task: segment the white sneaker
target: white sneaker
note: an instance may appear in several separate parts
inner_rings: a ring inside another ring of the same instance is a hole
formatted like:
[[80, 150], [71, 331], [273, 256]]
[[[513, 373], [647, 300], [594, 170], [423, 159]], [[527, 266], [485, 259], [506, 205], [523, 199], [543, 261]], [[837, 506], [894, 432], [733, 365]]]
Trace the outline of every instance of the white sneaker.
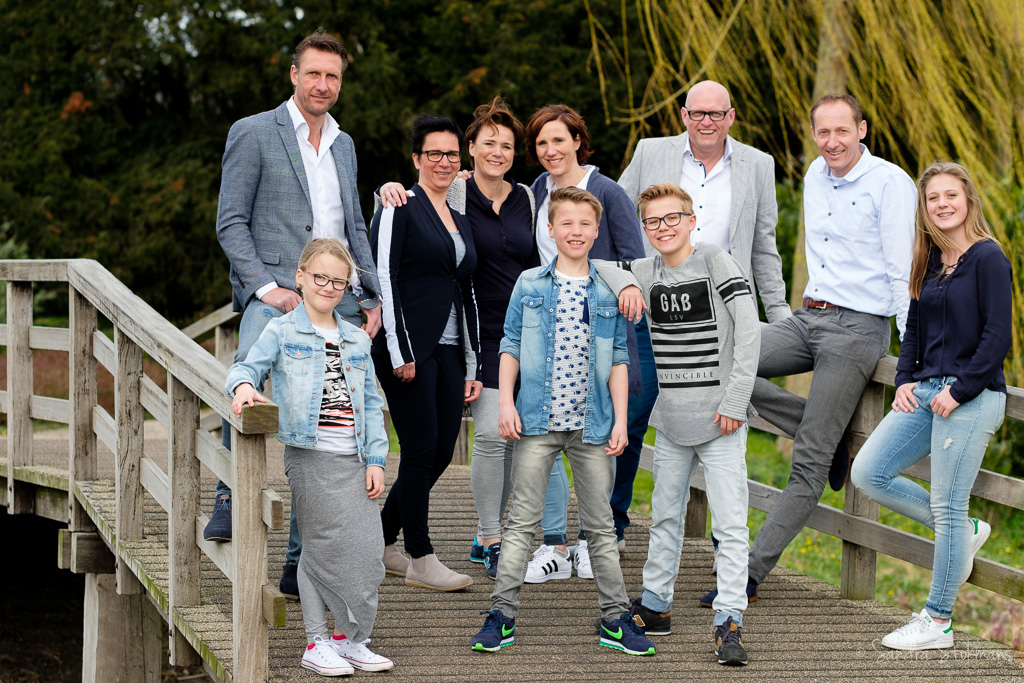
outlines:
[[366, 645], [369, 639], [360, 644], [346, 638], [340, 640], [332, 638], [331, 643], [336, 653], [356, 669], [367, 671], [385, 671], [393, 668], [394, 664], [392, 660], [372, 652]]
[[968, 560], [964, 575], [961, 583], [966, 582], [972, 572], [973, 568], [974, 559], [979, 550], [989, 538], [991, 531], [991, 527], [987, 522], [974, 518], [968, 518], [972, 525], [972, 534], [970, 540], [969, 553]]
[[524, 582], [533, 584], [542, 583], [551, 580], [571, 578], [572, 562], [568, 556], [563, 556], [551, 546], [542, 545], [533, 553], [533, 558], [528, 564]]
[[574, 563], [578, 578], [589, 579], [594, 579], [594, 575], [589, 555], [588, 544], [587, 540], [580, 540], [575, 550]]
[[341, 676], [354, 674], [354, 668], [338, 654], [332, 644], [318, 636], [314, 636], [314, 643], [309, 644], [301, 660], [301, 666], [324, 676]]
[[951, 620], [944, 624], [936, 623], [923, 608], [920, 614], [915, 614], [912, 620], [906, 625], [894, 631], [883, 638], [881, 644], [887, 647], [899, 650], [912, 650], [941, 649], [953, 647], [954, 643], [953, 628]]

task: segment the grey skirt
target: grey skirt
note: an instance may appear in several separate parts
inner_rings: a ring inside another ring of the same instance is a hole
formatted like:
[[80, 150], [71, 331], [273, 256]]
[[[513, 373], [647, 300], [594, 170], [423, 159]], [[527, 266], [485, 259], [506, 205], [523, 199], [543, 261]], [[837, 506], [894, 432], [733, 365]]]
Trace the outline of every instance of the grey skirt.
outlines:
[[383, 538], [378, 503], [367, 496], [364, 464], [355, 456], [287, 446], [284, 453], [285, 471], [289, 481], [302, 545], [300, 568], [334, 617], [336, 628], [357, 643], [369, 638], [376, 615], [378, 603], [377, 591], [385, 575], [383, 563]]

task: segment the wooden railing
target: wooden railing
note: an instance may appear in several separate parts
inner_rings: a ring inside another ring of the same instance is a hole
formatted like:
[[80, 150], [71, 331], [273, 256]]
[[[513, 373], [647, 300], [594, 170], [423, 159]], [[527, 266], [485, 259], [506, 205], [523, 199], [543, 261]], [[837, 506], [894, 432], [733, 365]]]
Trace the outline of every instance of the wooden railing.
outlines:
[[[69, 424], [67, 519], [73, 547], [88, 547], [98, 531], [81, 502], [79, 483], [97, 479], [97, 438], [115, 454], [116, 512], [113, 537], [104, 538], [116, 557], [116, 590], [119, 595], [139, 594], [144, 589], [125, 558], [125, 546], [143, 536], [143, 491], [148, 492], [168, 514], [169, 601], [164, 617], [170, 630], [172, 664], [197, 664], [198, 655], [179, 628], [178, 607], [200, 605], [200, 553], [207, 555], [232, 583], [233, 679], [241, 682], [267, 679], [269, 625], [283, 625], [283, 598], [267, 585], [267, 530], [283, 528], [283, 501], [266, 483], [266, 434], [277, 431], [277, 406], [271, 403], [254, 406], [235, 417], [224, 389], [226, 367], [148, 306], [97, 262], [85, 260], [33, 261], [0, 261], [0, 280], [7, 281], [7, 324], [0, 328], [0, 344], [7, 347], [8, 390], [0, 393], [0, 407], [7, 415], [8, 470], [6, 499], [10, 513], [34, 513], [34, 490], [14, 475], [33, 466], [33, 419]], [[200, 464], [232, 487], [233, 541], [221, 544], [206, 542], [201, 535], [207, 520], [200, 507]], [[69, 352], [69, 400], [33, 395], [33, 348]], [[69, 328], [33, 327], [33, 286], [35, 282], [68, 282]], [[143, 419], [146, 411], [169, 430], [167, 472], [143, 452]], [[232, 426], [232, 449], [229, 453], [209, 431], [200, 428], [200, 403], [204, 403]], [[115, 378], [115, 409], [113, 417], [97, 403], [97, 363], [107, 369]], [[143, 373], [144, 352], [167, 371], [167, 392]], [[98, 313], [113, 324], [113, 342], [97, 328]]]
[[[879, 523], [879, 506], [849, 482], [845, 489], [843, 510], [819, 503], [805, 525], [842, 539], [841, 592], [844, 597], [852, 599], [874, 599], [876, 583], [876, 556], [878, 552], [928, 569], [932, 567], [934, 541]], [[885, 414], [885, 386], [894, 386], [896, 359], [888, 355], [880, 360], [853, 416], [849, 445], [851, 456], [855, 456]], [[978, 557], [968, 582], [1018, 600], [1024, 600], [1024, 570]], [[972, 491], [973, 497], [991, 501], [1024, 511], [1024, 481], [982, 469], [979, 473]], [[708, 509], [703, 468], [693, 478], [685, 532], [687, 537], [705, 536]], [[749, 507], [769, 513], [782, 491], [778, 489], [749, 479]], [[1024, 390], [1009, 386], [1006, 407], [1006, 419], [1024, 419]], [[907, 470], [904, 474], [930, 482], [930, 459], [926, 458]], [[641, 461], [641, 468], [651, 471], [653, 464], [653, 448], [645, 446]], [[750, 425], [781, 436], [792, 437], [760, 419]]]

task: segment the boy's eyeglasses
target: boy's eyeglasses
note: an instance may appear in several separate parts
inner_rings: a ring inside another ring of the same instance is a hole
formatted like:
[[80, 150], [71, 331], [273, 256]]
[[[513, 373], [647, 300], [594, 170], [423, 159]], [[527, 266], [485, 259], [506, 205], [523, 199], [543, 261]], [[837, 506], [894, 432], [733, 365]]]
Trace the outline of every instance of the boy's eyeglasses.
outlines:
[[642, 223], [645, 230], [652, 231], [657, 230], [663, 221], [667, 227], [676, 227], [681, 223], [683, 216], [691, 216], [694, 214], [687, 212], [673, 212], [661, 217], [648, 217], [643, 219]]
[[312, 276], [315, 285], [322, 287], [325, 287], [328, 283], [332, 284], [335, 290], [342, 291], [348, 286], [348, 280], [341, 278], [333, 278], [323, 274], [317, 273], [312, 273], [308, 271], [302, 271]]
[[420, 154], [425, 155], [428, 160], [433, 163], [441, 162], [442, 157], [446, 157], [451, 164], [461, 164], [461, 155], [460, 151], [456, 150], [446, 152], [438, 150], [423, 150]]

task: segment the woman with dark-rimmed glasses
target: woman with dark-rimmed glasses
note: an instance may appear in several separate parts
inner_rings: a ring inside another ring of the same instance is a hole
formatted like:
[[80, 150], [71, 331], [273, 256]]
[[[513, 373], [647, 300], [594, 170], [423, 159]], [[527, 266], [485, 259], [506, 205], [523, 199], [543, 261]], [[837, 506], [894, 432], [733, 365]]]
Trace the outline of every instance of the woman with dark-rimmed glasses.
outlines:
[[[475, 433], [471, 464], [472, 489], [479, 520], [477, 532], [470, 547], [469, 560], [484, 564], [489, 577], [495, 578], [501, 545], [501, 520], [509, 498], [513, 442], [504, 440], [498, 432], [498, 354], [509, 299], [518, 277], [525, 269], [538, 264], [534, 233], [534, 199], [529, 187], [512, 180], [510, 173], [516, 151], [522, 144], [525, 129], [503, 100], [497, 97], [478, 107], [465, 135], [473, 170], [472, 178], [454, 180], [448, 195], [449, 204], [469, 219], [477, 251], [478, 264], [473, 280], [479, 313], [483, 391], [479, 400], [471, 404]], [[380, 198], [386, 204], [402, 205], [406, 199], [405, 189], [399, 183], [387, 183], [380, 188]]]
[[[465, 403], [475, 401], [480, 396], [478, 321], [471, 277], [477, 263], [474, 240], [467, 219], [449, 208], [446, 197], [461, 164], [460, 129], [450, 118], [420, 114], [412, 127], [412, 158], [418, 172], [418, 183], [409, 191], [406, 205], [378, 209], [371, 223], [370, 238], [381, 282], [383, 335], [377, 335], [372, 350], [378, 379], [385, 393], [401, 451], [398, 473], [381, 513], [385, 547], [383, 562], [388, 573], [405, 576], [405, 584], [443, 591], [461, 590], [474, 583], [470, 577], [443, 566], [436, 556], [428, 534], [429, 491], [451, 461]], [[408, 557], [395, 546], [401, 529]]]

